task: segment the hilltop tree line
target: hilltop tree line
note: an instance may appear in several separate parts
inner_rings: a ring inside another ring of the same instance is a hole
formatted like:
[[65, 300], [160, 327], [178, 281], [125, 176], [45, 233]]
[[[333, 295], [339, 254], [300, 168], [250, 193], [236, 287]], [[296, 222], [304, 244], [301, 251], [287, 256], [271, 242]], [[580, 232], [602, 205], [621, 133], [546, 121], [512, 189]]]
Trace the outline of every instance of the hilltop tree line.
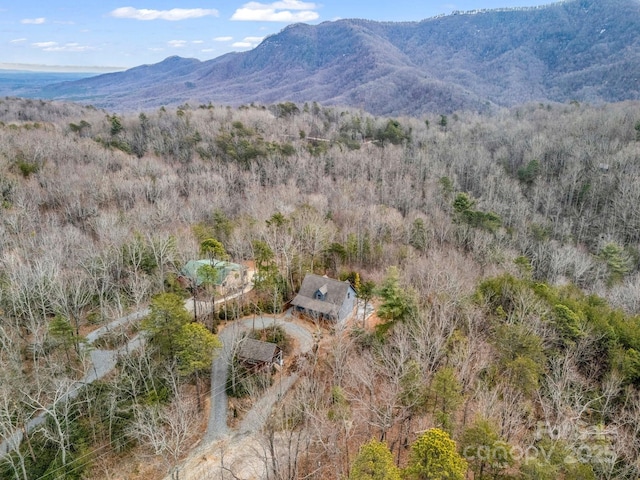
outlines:
[[[358, 280], [361, 296], [376, 303], [382, 323], [374, 330], [358, 328], [337, 336], [331, 348], [299, 361], [303, 377], [263, 434], [273, 478], [339, 478], [354, 474], [361, 445], [389, 449], [394, 465], [410, 470], [421, 434], [435, 428], [455, 441], [455, 449], [477, 478], [636, 478], [640, 447], [637, 442], [640, 341], [637, 334], [640, 310], [640, 250], [638, 105], [528, 105], [483, 116], [464, 112], [420, 118], [377, 118], [360, 111], [309, 104], [250, 105], [235, 109], [209, 105], [186, 105], [134, 114], [109, 113], [91, 107], [7, 98], [0, 101], [0, 337], [0, 429], [4, 437], [58, 397], [90, 367], [82, 346], [84, 332], [148, 305], [157, 294], [188, 296], [175, 277], [188, 260], [201, 257], [201, 245], [214, 238], [234, 262], [253, 261], [258, 273], [252, 303], [220, 309], [219, 316], [233, 318], [252, 311], [280, 312], [309, 271]], [[175, 324], [177, 338], [165, 339], [157, 326], [156, 344], [123, 359], [114, 375], [87, 388], [86, 394], [64, 403], [26, 447], [0, 463], [7, 476], [30, 478], [30, 473], [107, 476], [111, 468], [96, 452], [98, 447], [119, 453], [138, 448], [167, 453], [151, 435], [170, 420], [187, 432], [194, 405], [178, 405], [194, 375], [203, 376], [200, 359], [178, 365], [179, 354], [202, 332], [183, 329], [184, 320]], [[187, 440], [178, 438], [167, 457], [177, 461]]]

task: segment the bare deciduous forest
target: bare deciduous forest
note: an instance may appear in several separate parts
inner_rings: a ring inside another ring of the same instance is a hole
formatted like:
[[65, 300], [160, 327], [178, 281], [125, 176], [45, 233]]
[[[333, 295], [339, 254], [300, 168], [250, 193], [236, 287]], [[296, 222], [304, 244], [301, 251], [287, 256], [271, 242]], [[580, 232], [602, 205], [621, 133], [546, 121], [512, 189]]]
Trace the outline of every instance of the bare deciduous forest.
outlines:
[[175, 279], [181, 266], [200, 255], [203, 240], [218, 239], [233, 262], [255, 261], [261, 280], [249, 302], [220, 313], [220, 318], [255, 312], [279, 312], [294, 295], [307, 271], [352, 280], [356, 289], [377, 306], [378, 326], [363, 329], [357, 317], [345, 332], [335, 332], [319, 349], [296, 363], [301, 377], [263, 430], [265, 466], [271, 479], [370, 479], [357, 468], [369, 447], [386, 449], [406, 478], [433, 478], [419, 471], [421, 448], [434, 428], [453, 439], [470, 478], [637, 478], [640, 474], [640, 111], [638, 103], [528, 105], [487, 115], [462, 112], [421, 118], [378, 118], [357, 110], [287, 103], [234, 109], [204, 104], [122, 115], [72, 104], [6, 98], [0, 101], [0, 406], [0, 437], [5, 439], [45, 409], [47, 420], [25, 436], [20, 448], [0, 460], [1, 478], [137, 478], [133, 465], [124, 475], [120, 469], [150, 456], [167, 462], [157, 467], [161, 477], [184, 456], [194, 440], [194, 418], [204, 415], [192, 402], [194, 380], [150, 345], [120, 359], [115, 372], [70, 397], [71, 386], [91, 368], [83, 339], [87, 332], [145, 306], [159, 293], [189, 296]]

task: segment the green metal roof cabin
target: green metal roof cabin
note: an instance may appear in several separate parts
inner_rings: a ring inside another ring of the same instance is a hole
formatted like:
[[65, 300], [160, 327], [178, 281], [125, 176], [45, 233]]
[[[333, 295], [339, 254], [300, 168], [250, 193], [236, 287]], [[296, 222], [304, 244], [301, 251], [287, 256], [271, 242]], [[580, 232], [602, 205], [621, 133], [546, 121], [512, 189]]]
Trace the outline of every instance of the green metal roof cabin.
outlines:
[[237, 272], [240, 278], [245, 267], [241, 265], [226, 261], [213, 259], [201, 259], [199, 260], [191, 260], [187, 262], [181, 270], [181, 274], [191, 280], [195, 280], [195, 286], [201, 286], [206, 280], [203, 275], [199, 272], [200, 267], [207, 265], [216, 269], [218, 273], [215, 283], [216, 286], [226, 286], [226, 283], [229, 277], [233, 272]]

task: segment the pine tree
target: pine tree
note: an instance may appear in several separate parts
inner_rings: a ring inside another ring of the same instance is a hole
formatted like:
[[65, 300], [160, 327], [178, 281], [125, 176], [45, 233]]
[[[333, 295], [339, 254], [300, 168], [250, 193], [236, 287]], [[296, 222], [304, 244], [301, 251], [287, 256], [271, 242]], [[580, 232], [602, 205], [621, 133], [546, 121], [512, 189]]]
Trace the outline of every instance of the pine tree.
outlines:
[[351, 467], [348, 479], [351, 480], [401, 480], [400, 471], [395, 465], [393, 461], [393, 456], [385, 443], [376, 440], [372, 440], [362, 446]]
[[409, 463], [404, 472], [407, 480], [463, 480], [467, 467], [467, 463], [457, 452], [455, 443], [446, 432], [437, 428], [432, 428], [424, 433], [412, 444]]
[[185, 308], [183, 299], [178, 295], [170, 293], [165, 293], [155, 296], [150, 304], [150, 314], [143, 321], [142, 326], [148, 336], [150, 344], [156, 348], [161, 355], [165, 355], [172, 359], [176, 352], [176, 339], [183, 326], [190, 322], [190, 316]]
[[181, 375], [188, 376], [194, 375], [197, 393], [198, 410], [201, 410], [200, 379], [200, 373], [206, 372], [211, 369], [211, 364], [216, 353], [222, 346], [216, 335], [212, 334], [202, 324], [196, 323], [188, 323], [183, 325], [178, 333], [175, 341], [177, 350], [176, 355], [178, 362], [178, 370]]

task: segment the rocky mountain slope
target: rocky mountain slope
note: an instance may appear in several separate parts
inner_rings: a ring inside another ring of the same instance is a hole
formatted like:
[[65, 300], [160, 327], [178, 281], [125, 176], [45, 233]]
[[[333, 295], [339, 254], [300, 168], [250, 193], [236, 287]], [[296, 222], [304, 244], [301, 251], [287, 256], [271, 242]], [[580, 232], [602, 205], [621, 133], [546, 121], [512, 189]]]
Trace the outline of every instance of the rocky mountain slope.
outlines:
[[228, 104], [318, 101], [322, 103], [361, 107], [375, 114], [420, 114], [428, 111], [444, 113], [460, 109], [485, 110], [493, 105], [510, 106], [531, 101], [556, 101], [607, 102], [640, 98], [640, 3], [636, 0], [572, 0], [535, 8], [460, 12], [419, 22], [386, 23], [349, 19], [315, 25], [295, 24], [266, 39], [256, 48], [248, 52], [228, 54], [209, 61], [171, 57], [157, 64], [140, 66], [130, 70], [52, 86], [40, 92], [40, 96], [86, 102], [102, 107], [121, 109], [144, 109], [187, 102]]

